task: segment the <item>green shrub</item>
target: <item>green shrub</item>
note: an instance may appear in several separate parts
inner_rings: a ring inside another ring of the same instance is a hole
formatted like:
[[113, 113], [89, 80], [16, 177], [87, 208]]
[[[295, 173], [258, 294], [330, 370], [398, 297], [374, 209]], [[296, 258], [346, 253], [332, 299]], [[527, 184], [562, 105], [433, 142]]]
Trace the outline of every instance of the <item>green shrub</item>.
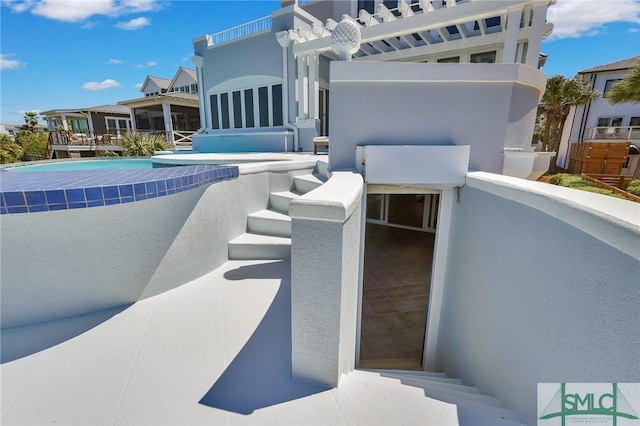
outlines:
[[549, 178], [549, 183], [556, 185], [568, 187], [575, 187], [592, 186], [590, 183], [583, 180], [580, 175], [574, 175], [566, 173], [561, 173], [553, 175]]
[[634, 179], [629, 182], [627, 188], [626, 186], [626, 191], [634, 195], [640, 196], [640, 179]]
[[27, 130], [21, 130], [16, 134], [15, 139], [16, 143], [21, 146], [25, 154], [28, 153], [42, 155], [46, 154], [46, 150], [48, 141], [48, 134], [41, 132], [34, 132]]
[[12, 163], [21, 161], [24, 154], [23, 148], [11, 139], [8, 135], [2, 134], [0, 137], [0, 163], [3, 164]]
[[160, 151], [169, 150], [170, 147], [162, 135], [156, 134], [150, 134], [146, 135], [139, 132], [123, 132], [120, 143], [123, 148], [124, 152], [127, 156], [149, 156], [153, 155], [154, 151]]

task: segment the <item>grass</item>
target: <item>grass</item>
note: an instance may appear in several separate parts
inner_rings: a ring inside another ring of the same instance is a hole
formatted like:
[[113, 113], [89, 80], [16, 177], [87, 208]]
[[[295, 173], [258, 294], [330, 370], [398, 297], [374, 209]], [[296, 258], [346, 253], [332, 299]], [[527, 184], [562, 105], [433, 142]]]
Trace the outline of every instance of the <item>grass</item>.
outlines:
[[[548, 183], [560, 186], [577, 189], [590, 192], [611, 196], [618, 198], [625, 199], [625, 197], [610, 190], [603, 188], [596, 187], [591, 183], [582, 179], [580, 175], [564, 173], [559, 173], [549, 177]], [[632, 186], [632, 188], [636, 188], [640, 191], [640, 180], [635, 180], [630, 182], [628, 186]], [[628, 192], [632, 192], [627, 190]]]

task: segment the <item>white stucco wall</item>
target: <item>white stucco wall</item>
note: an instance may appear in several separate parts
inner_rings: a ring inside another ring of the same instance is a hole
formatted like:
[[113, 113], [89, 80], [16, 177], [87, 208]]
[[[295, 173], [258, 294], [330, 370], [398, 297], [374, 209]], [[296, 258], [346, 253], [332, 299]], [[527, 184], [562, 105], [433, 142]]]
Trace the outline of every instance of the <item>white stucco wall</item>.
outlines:
[[246, 232], [246, 214], [266, 208], [270, 192], [289, 190], [295, 174], [310, 173], [312, 167], [306, 166], [298, 170], [246, 173], [235, 179], [168, 196], [125, 204], [61, 211], [3, 215], [0, 223], [1, 237], [2, 329], [71, 317], [130, 304], [178, 286], [213, 270], [228, 259], [227, 241]]
[[355, 146], [362, 145], [471, 145], [470, 169], [501, 173], [504, 147], [528, 149], [531, 144], [536, 108], [546, 80], [540, 71], [522, 64], [434, 64], [400, 63], [332, 62], [331, 66], [330, 155], [331, 170], [347, 170], [355, 168]]
[[320, 383], [331, 386], [337, 386], [341, 375], [353, 370], [355, 363], [361, 221], [361, 202], [363, 183], [361, 176], [347, 172], [337, 172], [324, 185], [292, 202], [290, 209], [292, 220], [291, 297], [292, 348], [292, 373], [294, 378]]
[[470, 173], [453, 211], [446, 277], [437, 351], [437, 365], [451, 376], [460, 377], [465, 384], [476, 385], [481, 392], [497, 396], [503, 405], [521, 412], [527, 424], [536, 424], [536, 389], [539, 382], [640, 382], [640, 234], [640, 205], [624, 200], [538, 183], [480, 173]]

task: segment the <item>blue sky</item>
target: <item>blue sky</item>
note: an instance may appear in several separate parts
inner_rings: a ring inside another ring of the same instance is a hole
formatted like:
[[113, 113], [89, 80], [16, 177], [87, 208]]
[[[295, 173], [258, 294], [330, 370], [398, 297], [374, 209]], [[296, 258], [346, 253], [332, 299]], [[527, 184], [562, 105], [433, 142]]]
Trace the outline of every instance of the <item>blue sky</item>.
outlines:
[[[148, 74], [172, 79], [179, 66], [194, 68], [191, 58], [193, 38], [217, 32], [266, 15], [281, 6], [279, 0], [181, 1], [155, 0], [0, 0], [0, 122], [7, 124], [22, 124], [25, 111], [41, 111], [102, 105], [140, 97], [139, 87]], [[550, 56], [543, 70], [549, 76], [559, 74], [571, 77], [582, 69], [640, 55], [640, 0], [559, 0], [549, 11], [548, 20], [554, 23], [554, 33], [543, 44], [542, 50]]]

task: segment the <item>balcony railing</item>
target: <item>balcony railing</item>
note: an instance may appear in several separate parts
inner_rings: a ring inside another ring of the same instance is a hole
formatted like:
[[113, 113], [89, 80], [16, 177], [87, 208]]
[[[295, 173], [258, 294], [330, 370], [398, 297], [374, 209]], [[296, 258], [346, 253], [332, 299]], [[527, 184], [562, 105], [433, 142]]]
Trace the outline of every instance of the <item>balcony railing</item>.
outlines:
[[619, 127], [596, 127], [587, 129], [584, 140], [635, 140], [640, 140], [640, 126], [631, 126], [623, 127]]
[[212, 44], [215, 45], [224, 43], [263, 31], [270, 30], [272, 25], [272, 21], [271, 16], [266, 16], [234, 27], [211, 35]]

